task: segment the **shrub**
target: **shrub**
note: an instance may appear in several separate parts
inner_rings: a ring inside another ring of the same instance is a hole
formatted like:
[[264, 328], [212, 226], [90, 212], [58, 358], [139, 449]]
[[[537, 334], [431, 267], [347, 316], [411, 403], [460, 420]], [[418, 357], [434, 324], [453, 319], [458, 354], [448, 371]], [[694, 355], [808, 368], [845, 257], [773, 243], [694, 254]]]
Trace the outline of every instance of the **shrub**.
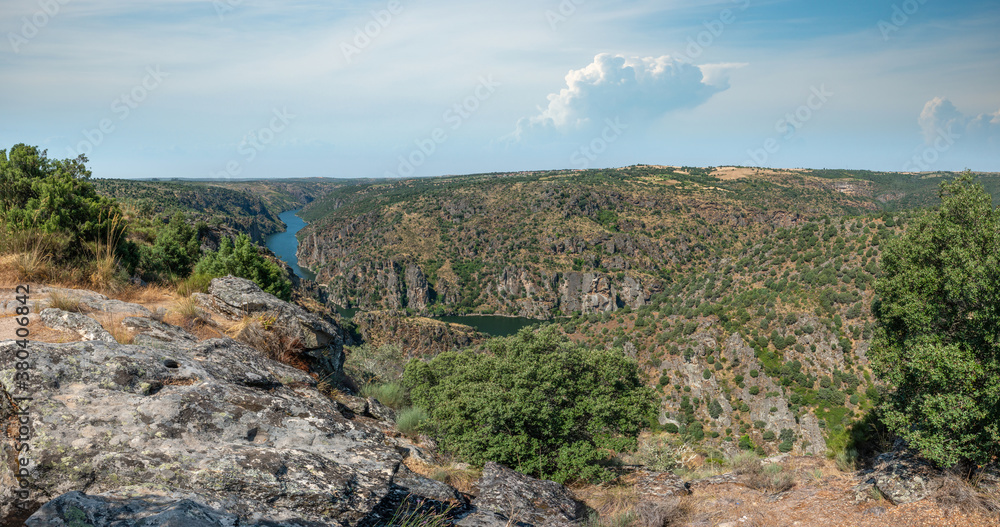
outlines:
[[752, 395], [757, 395], [761, 392], [759, 386], [751, 386], [749, 389], [749, 393]]
[[253, 281], [265, 291], [283, 300], [289, 300], [291, 295], [291, 282], [286, 278], [282, 269], [276, 264], [266, 259], [259, 254], [257, 247], [246, 234], [240, 234], [233, 243], [227, 238], [223, 238], [218, 251], [208, 253], [199, 260], [194, 269], [195, 273], [217, 277], [231, 275]]
[[876, 283], [877, 300], [872, 309], [879, 323], [870, 356], [875, 373], [894, 388], [880, 407], [885, 423], [925, 457], [947, 467], [964, 460], [986, 465], [1000, 453], [1000, 355], [996, 351], [1000, 341], [1000, 211], [993, 208], [990, 196], [967, 172], [952, 182], [940, 184], [941, 206], [916, 220], [903, 236], [888, 244], [881, 261], [882, 277]]
[[63, 247], [69, 257], [86, 256], [89, 245], [109, 236], [117, 241], [125, 230], [125, 224], [112, 225], [112, 219], [121, 217], [121, 212], [113, 200], [99, 195], [89, 181], [91, 173], [86, 167], [87, 158], [82, 155], [74, 159], [57, 160], [48, 158], [46, 151], [39, 151], [37, 147], [18, 144], [8, 150], [0, 150], [0, 224], [13, 231], [35, 231], [43, 233], [63, 233], [71, 239]]
[[443, 449], [476, 464], [494, 461], [531, 475], [560, 482], [575, 480], [603, 480], [613, 475], [604, 465], [613, 453], [634, 449], [639, 431], [653, 408], [653, 391], [643, 386], [637, 364], [618, 349], [588, 349], [572, 343], [552, 328], [535, 332], [526, 329], [511, 337], [490, 339], [485, 345], [487, 354], [471, 350], [442, 353], [428, 362], [410, 361], [402, 378], [414, 404], [428, 410]]
[[187, 223], [183, 214], [177, 213], [168, 224], [162, 227], [156, 235], [155, 242], [150, 246], [142, 246], [140, 253], [140, 266], [150, 278], [161, 274], [174, 275], [183, 278], [189, 275], [200, 254], [200, 244], [197, 230]]

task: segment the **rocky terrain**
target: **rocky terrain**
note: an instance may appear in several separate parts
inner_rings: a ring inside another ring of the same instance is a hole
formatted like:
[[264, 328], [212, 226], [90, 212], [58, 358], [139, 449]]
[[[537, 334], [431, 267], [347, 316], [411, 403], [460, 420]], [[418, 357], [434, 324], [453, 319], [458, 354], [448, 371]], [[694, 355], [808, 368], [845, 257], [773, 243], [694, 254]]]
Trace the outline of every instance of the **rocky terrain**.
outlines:
[[[206, 525], [383, 525], [403, 506], [445, 508], [464, 525], [505, 525], [510, 503], [540, 526], [578, 519], [578, 504], [558, 485], [536, 481], [498, 466], [487, 466], [474, 498], [409, 470], [403, 462], [410, 456], [426, 459], [430, 454], [394, 430], [390, 412], [377, 402], [340, 394], [335, 399], [321, 393], [318, 378], [343, 368], [342, 330], [336, 324], [265, 293], [249, 281], [230, 277], [213, 280], [209, 294], [198, 296], [203, 323], [225, 324], [226, 320], [262, 317], [298, 338], [297, 351], [312, 357], [306, 372], [274, 360], [266, 352], [228, 338], [201, 339], [145, 307], [84, 290], [45, 290], [31, 324], [71, 335], [78, 342], [58, 343], [31, 342], [33, 401], [15, 400], [15, 342], [0, 341], [0, 417], [7, 431], [2, 441], [0, 525]], [[110, 313], [123, 317], [114, 321], [130, 331], [131, 344], [122, 344], [98, 321]], [[53, 293], [79, 301], [79, 313], [51, 307]], [[23, 503], [7, 499], [24, 479], [31, 496]], [[18, 418], [29, 415], [30, 439], [18, 439]], [[23, 466], [31, 477], [18, 479], [19, 466]], [[30, 444], [30, 453], [18, 452], [19, 444]]]

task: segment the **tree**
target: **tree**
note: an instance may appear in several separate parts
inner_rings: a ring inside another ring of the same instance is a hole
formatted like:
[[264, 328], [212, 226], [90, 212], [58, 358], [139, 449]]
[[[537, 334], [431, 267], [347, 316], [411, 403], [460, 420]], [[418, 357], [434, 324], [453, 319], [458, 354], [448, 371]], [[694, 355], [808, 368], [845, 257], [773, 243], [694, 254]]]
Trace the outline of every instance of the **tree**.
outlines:
[[36, 230], [45, 233], [66, 233], [71, 241], [65, 246], [71, 255], [82, 255], [87, 242], [119, 240], [125, 229], [120, 210], [114, 200], [99, 195], [88, 180], [92, 174], [86, 167], [87, 158], [82, 155], [75, 159], [56, 160], [48, 158], [46, 151], [23, 144], [17, 144], [8, 151], [0, 149], [0, 226], [12, 231]]
[[291, 295], [291, 283], [286, 277], [282, 269], [276, 264], [266, 259], [259, 254], [257, 247], [246, 234], [239, 234], [233, 243], [225, 236], [220, 243], [219, 251], [207, 253], [199, 260], [194, 269], [196, 273], [212, 276], [222, 276], [231, 275], [252, 280], [265, 291], [283, 300], [289, 300]]
[[143, 251], [142, 265], [148, 272], [173, 274], [182, 277], [187, 277], [200, 254], [199, 230], [188, 224], [183, 214], [178, 212], [167, 225], [163, 226], [158, 232], [154, 244]]
[[428, 362], [413, 360], [406, 366], [403, 381], [415, 406], [427, 409], [442, 448], [472, 463], [498, 462], [524, 473], [559, 482], [608, 479], [611, 475], [606, 466], [614, 453], [635, 449], [637, 436], [653, 409], [653, 391], [643, 386], [637, 362], [626, 357], [621, 349], [588, 349], [569, 341], [551, 329], [534, 332], [526, 329], [511, 337], [490, 339], [482, 352], [471, 349], [442, 353]]
[[968, 171], [953, 181], [940, 186], [941, 205], [916, 220], [901, 237], [888, 245], [881, 259], [882, 277], [875, 283], [878, 299], [872, 308], [879, 324], [869, 357], [875, 372], [891, 389], [881, 406], [883, 422], [926, 458], [948, 467], [962, 461], [986, 464], [1000, 452], [1000, 260], [1000, 209], [992, 209], [991, 198]]

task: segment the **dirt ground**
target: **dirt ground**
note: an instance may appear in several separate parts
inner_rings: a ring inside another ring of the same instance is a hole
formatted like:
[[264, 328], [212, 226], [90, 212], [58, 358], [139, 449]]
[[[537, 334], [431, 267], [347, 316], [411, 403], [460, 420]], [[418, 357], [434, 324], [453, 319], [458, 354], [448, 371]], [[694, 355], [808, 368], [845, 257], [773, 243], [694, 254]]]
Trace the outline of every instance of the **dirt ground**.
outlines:
[[941, 507], [934, 498], [897, 506], [886, 500], [870, 501], [855, 504], [852, 488], [860, 482], [856, 473], [845, 473], [838, 470], [831, 461], [820, 458], [802, 457], [792, 459], [782, 466], [794, 472], [796, 485], [790, 490], [773, 496], [738, 483], [726, 483], [701, 486], [695, 485], [691, 495], [685, 498], [691, 510], [688, 525], [711, 527], [783, 527], [787, 526], [804, 527], [932, 527], [943, 526], [966, 527], [1000, 526], [1000, 518], [982, 513], [967, 514], [949, 507]]

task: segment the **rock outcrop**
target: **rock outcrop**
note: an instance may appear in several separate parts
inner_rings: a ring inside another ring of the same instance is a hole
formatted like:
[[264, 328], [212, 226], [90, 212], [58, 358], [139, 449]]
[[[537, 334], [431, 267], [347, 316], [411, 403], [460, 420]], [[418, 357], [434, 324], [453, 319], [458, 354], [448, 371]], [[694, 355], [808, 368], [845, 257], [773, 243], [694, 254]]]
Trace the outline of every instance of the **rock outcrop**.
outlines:
[[392, 343], [400, 345], [409, 356], [435, 355], [441, 352], [455, 350], [475, 345], [486, 339], [487, 335], [478, 332], [472, 327], [459, 324], [448, 323], [428, 318], [406, 316], [404, 312], [394, 311], [359, 312], [353, 320], [364, 341], [374, 347]]
[[97, 321], [80, 313], [69, 312], [54, 308], [45, 308], [40, 314], [42, 323], [49, 328], [76, 332], [85, 341], [101, 341], [111, 343], [117, 342], [113, 336]]
[[[364, 520], [382, 500], [394, 499], [402, 455], [375, 425], [343, 416], [334, 402], [317, 392], [316, 382], [304, 372], [270, 360], [259, 351], [228, 339], [213, 339], [188, 347], [158, 348], [91, 341], [66, 344], [32, 344], [35, 403], [17, 408], [28, 412], [31, 420], [30, 455], [17, 454], [13, 439], [4, 438], [0, 452], [0, 493], [10, 497], [19, 456], [28, 459], [32, 510], [65, 493], [75, 491], [96, 494], [114, 492], [130, 496], [195, 496], [199, 504], [240, 517], [241, 522], [264, 521], [354, 525]], [[0, 344], [0, 400], [12, 400], [16, 344], [9, 341]], [[22, 520], [11, 501], [0, 502], [0, 525], [10, 525]], [[437, 486], [406, 473], [406, 489]]]
[[941, 488], [943, 481], [942, 472], [910, 451], [897, 444], [898, 448], [892, 451], [881, 454], [875, 458], [872, 469], [862, 472], [863, 482], [854, 488], [856, 501], [862, 501], [871, 497], [872, 488], [896, 505], [910, 503], [927, 498]]
[[568, 489], [554, 482], [535, 479], [492, 462], [487, 462], [477, 486], [480, 493], [472, 503], [474, 509], [470, 514], [456, 524], [463, 527], [504, 527], [510, 525], [516, 525], [524, 527], [556, 527], [572, 525], [583, 518], [586, 506], [575, 500]]
[[254, 283], [248, 280], [231, 276], [211, 280], [208, 295], [197, 293], [193, 295], [206, 309], [232, 320], [255, 316], [269, 318], [269, 324], [278, 325], [290, 336], [300, 341], [313, 361], [315, 369], [326, 373], [341, 372], [343, 363], [343, 334], [341, 329], [335, 322], [312, 313], [299, 306], [283, 301], [265, 292]]

